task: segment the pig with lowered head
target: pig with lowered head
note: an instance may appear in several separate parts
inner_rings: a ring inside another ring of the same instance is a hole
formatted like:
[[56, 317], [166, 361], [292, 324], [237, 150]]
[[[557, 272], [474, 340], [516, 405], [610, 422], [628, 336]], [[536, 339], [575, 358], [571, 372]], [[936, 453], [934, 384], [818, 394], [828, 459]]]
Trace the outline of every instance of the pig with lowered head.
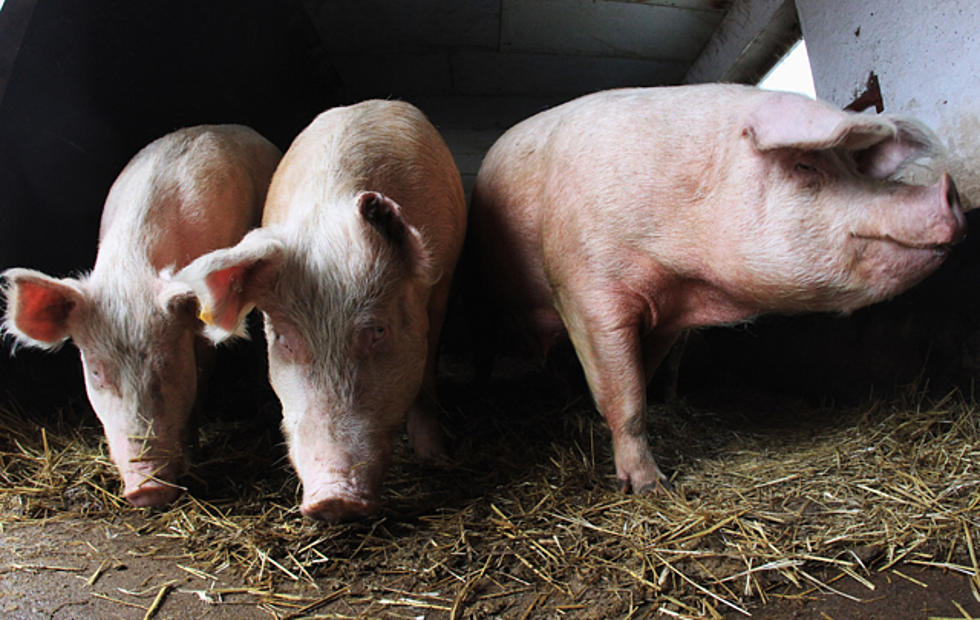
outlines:
[[736, 85], [709, 85], [613, 90], [585, 96], [536, 115], [511, 128], [490, 149], [478, 173], [472, 202], [470, 234], [486, 297], [477, 304], [508, 311], [533, 334], [542, 351], [567, 334], [582, 365], [596, 406], [611, 427], [617, 478], [625, 491], [656, 490], [668, 484], [650, 452], [645, 431], [646, 383], [681, 331], [700, 326], [737, 323], [767, 312], [850, 311], [903, 292], [936, 269], [967, 230], [953, 182], [941, 167], [941, 149], [934, 135], [916, 121], [898, 116], [849, 114], [801, 96]]
[[237, 243], [248, 230], [258, 224], [266, 191], [281, 152], [251, 128], [235, 125], [186, 127], [156, 140], [136, 154], [110, 188], [102, 215], [97, 256], [92, 272], [78, 278], [54, 278], [33, 270], [17, 268], [5, 270], [7, 311], [4, 328], [19, 344], [54, 350], [70, 337], [81, 352], [85, 384], [91, 405], [103, 425], [112, 458], [122, 476], [125, 498], [135, 506], [166, 505], [180, 493], [174, 482], [185, 464], [184, 449], [187, 423], [198, 396], [198, 384], [211, 360], [211, 351], [196, 315], [196, 301], [186, 288], [172, 281], [171, 274], [204, 253]]
[[377, 509], [382, 478], [390, 459], [393, 439], [406, 417], [410, 443], [419, 457], [437, 459], [444, 455], [441, 432], [435, 417], [434, 382], [436, 349], [453, 272], [465, 232], [465, 204], [459, 173], [441, 136], [418, 109], [404, 102], [372, 100], [323, 112], [294, 140], [274, 175], [266, 203], [262, 227], [246, 235], [238, 245], [199, 258], [175, 276], [196, 290], [202, 302], [202, 314], [215, 341], [234, 335], [248, 310], [256, 306], [264, 313], [270, 381], [283, 406], [283, 428], [292, 462], [303, 485], [302, 514], [329, 521], [366, 515]]

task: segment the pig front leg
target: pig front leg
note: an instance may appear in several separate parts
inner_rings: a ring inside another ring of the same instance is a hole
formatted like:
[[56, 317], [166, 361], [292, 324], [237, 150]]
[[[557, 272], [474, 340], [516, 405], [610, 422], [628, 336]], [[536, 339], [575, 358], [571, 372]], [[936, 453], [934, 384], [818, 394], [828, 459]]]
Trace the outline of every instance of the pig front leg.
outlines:
[[[558, 305], [579, 360], [584, 370], [596, 406], [609, 425], [612, 437], [617, 477], [623, 491], [636, 493], [659, 492], [669, 488], [666, 476], [662, 473], [650, 451], [645, 430], [646, 396], [646, 379], [639, 316], [626, 318], [607, 312], [615, 304], [603, 304], [596, 310], [582, 310], [582, 304], [570, 306], [559, 301]], [[594, 298], [588, 305], [596, 306]]]
[[436, 463], [448, 463], [448, 452], [444, 435], [438, 420], [440, 408], [437, 396], [435, 378], [441, 329], [445, 316], [445, 307], [448, 302], [450, 277], [445, 277], [433, 290], [427, 311], [428, 325], [426, 362], [421, 390], [407, 414], [406, 427], [409, 442], [417, 458], [423, 462]]
[[424, 388], [407, 414], [406, 427], [409, 442], [416, 456], [420, 461], [428, 463], [444, 463], [448, 461], [448, 454], [443, 433], [437, 418], [438, 404], [434, 397], [429, 395], [428, 391]]

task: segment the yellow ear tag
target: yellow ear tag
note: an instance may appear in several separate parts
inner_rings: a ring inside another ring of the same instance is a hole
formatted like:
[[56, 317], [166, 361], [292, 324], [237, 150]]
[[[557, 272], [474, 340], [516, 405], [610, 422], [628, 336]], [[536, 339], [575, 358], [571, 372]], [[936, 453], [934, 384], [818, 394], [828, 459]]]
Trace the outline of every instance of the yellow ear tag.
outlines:
[[199, 312], [198, 317], [201, 321], [208, 325], [214, 325], [214, 318], [212, 314], [211, 309], [205, 305], [202, 305]]

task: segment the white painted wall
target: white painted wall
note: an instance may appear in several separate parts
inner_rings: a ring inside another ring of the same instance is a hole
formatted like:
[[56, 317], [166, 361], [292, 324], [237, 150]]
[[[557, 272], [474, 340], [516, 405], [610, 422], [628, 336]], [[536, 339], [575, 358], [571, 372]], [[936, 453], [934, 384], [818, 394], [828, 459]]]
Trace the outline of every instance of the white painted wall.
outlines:
[[795, 0], [808, 49], [817, 95], [840, 106], [846, 105], [864, 90], [870, 71], [878, 75], [885, 112], [904, 112], [920, 118], [940, 134], [950, 151], [954, 176], [964, 201], [975, 207], [980, 206], [980, 2], [976, 0], [943, 0], [939, 3], [915, 0]]

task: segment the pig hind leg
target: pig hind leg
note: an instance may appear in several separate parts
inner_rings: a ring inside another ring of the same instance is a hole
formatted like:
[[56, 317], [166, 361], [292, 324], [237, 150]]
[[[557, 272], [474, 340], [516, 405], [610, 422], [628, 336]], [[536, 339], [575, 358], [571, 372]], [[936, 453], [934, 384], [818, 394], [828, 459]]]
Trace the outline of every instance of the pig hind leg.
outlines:
[[597, 312], [579, 311], [579, 307], [562, 304], [559, 299], [559, 305], [575, 350], [584, 371], [596, 406], [609, 425], [612, 436], [617, 477], [624, 491], [631, 490], [635, 493], [656, 492], [669, 488], [667, 478], [660, 470], [650, 451], [646, 436], [645, 420], [646, 406], [646, 379], [638, 320], [625, 322], [615, 321], [600, 308]]

